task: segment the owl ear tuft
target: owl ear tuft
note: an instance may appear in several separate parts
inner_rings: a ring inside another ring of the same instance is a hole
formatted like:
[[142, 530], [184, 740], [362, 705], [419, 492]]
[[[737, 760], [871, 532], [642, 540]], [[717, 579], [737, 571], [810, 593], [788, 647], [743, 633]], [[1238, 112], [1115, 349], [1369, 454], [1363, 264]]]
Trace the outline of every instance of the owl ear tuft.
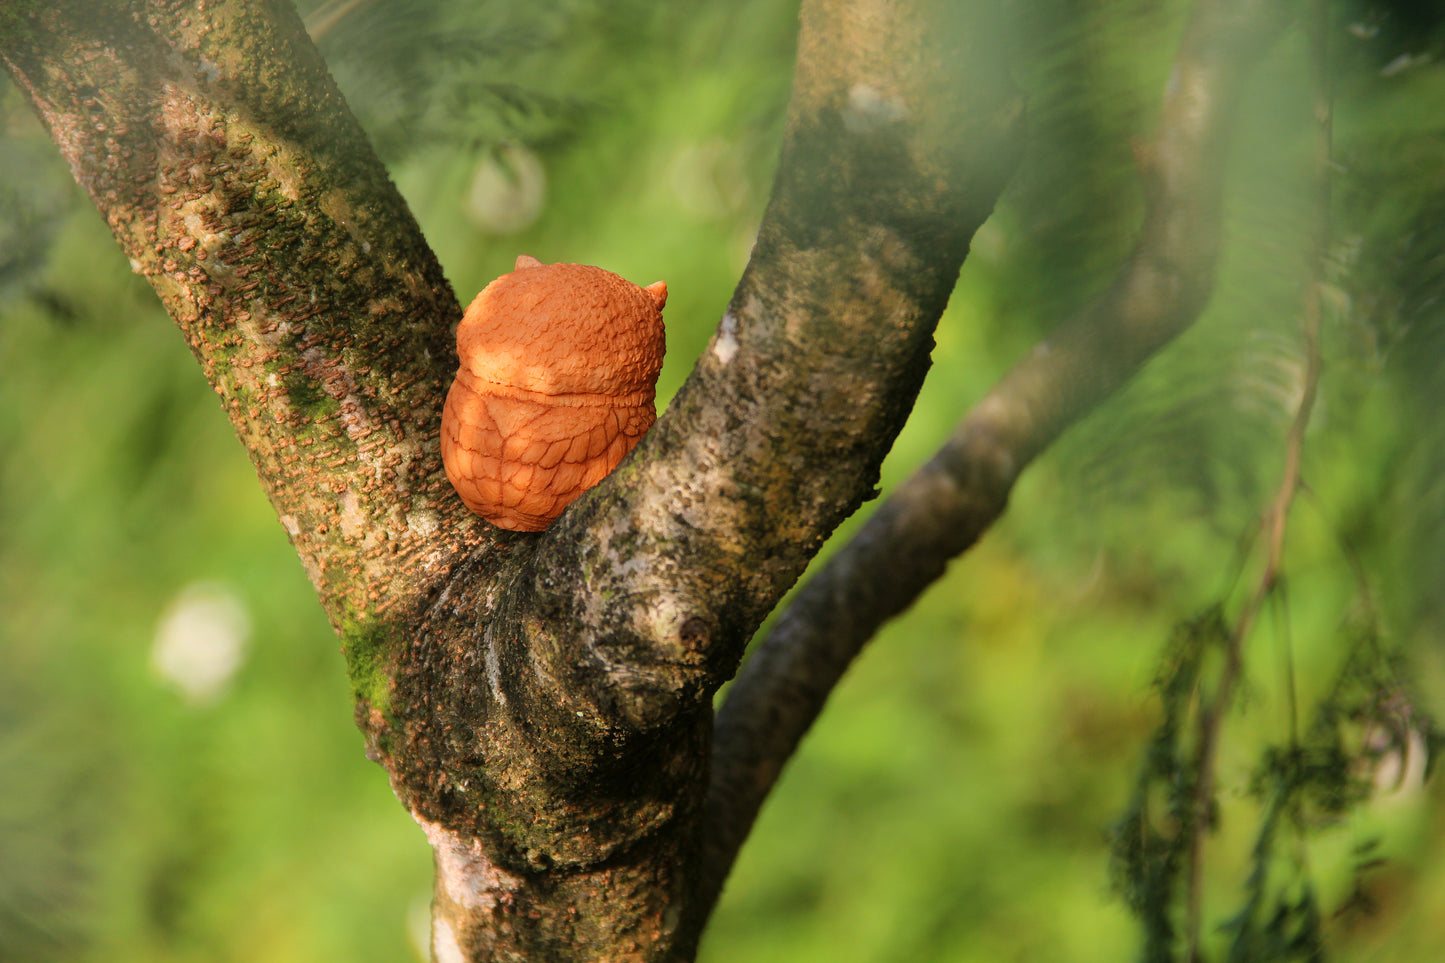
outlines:
[[656, 304], [657, 308], [660, 310], [665, 306], [667, 298], [667, 287], [665, 282], [660, 281], [647, 286], [644, 290], [649, 294]]

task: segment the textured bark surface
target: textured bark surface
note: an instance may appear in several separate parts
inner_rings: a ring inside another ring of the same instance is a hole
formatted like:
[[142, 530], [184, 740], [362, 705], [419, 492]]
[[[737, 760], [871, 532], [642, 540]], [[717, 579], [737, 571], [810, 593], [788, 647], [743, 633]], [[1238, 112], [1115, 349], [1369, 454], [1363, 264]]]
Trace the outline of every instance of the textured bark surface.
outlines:
[[1004, 180], [1022, 111], [995, 56], [1001, 45], [951, 2], [804, 3], [797, 77], [780, 171], [753, 258], [708, 350], [664, 417], [618, 470], [540, 535], [503, 533], [473, 517], [445, 484], [437, 445], [442, 401], [455, 366], [451, 331], [461, 311], [415, 224], [361, 135], [291, 7], [280, 0], [122, 0], [107, 4], [66, 0], [0, 8], [0, 57], [33, 104], [138, 271], [149, 278], [217, 390], [344, 643], [367, 743], [437, 853], [434, 952], [438, 960], [658, 960], [690, 957], [707, 912], [695, 899], [715, 690], [732, 674], [746, 641], [834, 527], [868, 497], [926, 370], [932, 335], [976, 226], [987, 216]]
[[448, 327], [458, 313], [457, 302], [412, 218], [372, 154], [289, 3], [241, 3], [11, 3], [0, 19], [0, 53], [137, 271], [148, 279], [179, 326], [221, 400], [334, 624], [408, 603], [479, 536], [446, 485], [437, 453], [438, 416], [434, 401], [447, 373]]

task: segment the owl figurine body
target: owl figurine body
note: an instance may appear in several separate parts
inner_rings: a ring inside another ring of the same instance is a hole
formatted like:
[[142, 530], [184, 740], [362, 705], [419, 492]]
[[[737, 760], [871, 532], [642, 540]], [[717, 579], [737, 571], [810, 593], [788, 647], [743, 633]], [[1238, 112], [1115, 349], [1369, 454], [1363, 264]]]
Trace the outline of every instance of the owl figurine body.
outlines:
[[542, 531], [574, 500], [612, 471], [655, 421], [655, 386], [666, 346], [661, 311], [668, 295], [663, 281], [643, 288], [600, 268], [575, 264], [546, 264], [526, 255], [517, 258], [515, 269], [488, 284], [469, 306], [456, 332], [460, 367], [445, 402], [441, 434], [443, 461], [448, 478], [469, 509], [500, 527], [520, 531]]

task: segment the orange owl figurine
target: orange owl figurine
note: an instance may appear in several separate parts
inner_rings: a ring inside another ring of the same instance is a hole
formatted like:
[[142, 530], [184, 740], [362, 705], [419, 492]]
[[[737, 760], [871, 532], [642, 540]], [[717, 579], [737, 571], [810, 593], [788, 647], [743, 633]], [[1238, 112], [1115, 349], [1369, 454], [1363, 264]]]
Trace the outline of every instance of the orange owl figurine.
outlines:
[[666, 346], [661, 312], [668, 293], [662, 281], [643, 288], [600, 268], [575, 264], [546, 264], [526, 255], [517, 258], [515, 269], [488, 284], [469, 306], [456, 332], [460, 367], [445, 403], [440, 439], [446, 474], [468, 508], [500, 527], [520, 531], [542, 531], [574, 500], [609, 474], [655, 422], [655, 387]]

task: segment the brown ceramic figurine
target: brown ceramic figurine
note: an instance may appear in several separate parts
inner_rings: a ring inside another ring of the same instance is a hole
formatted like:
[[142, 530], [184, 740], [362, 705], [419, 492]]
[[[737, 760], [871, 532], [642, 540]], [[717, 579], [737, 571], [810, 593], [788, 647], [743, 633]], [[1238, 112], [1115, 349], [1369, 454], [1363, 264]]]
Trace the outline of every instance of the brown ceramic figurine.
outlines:
[[468, 508], [502, 528], [525, 531], [544, 530], [566, 506], [612, 471], [655, 421], [655, 386], [665, 350], [661, 310], [668, 294], [662, 281], [643, 288], [600, 268], [575, 264], [545, 264], [525, 254], [517, 259], [514, 271], [492, 281], [471, 303], [456, 333], [460, 366], [444, 407], [441, 442], [446, 473]]

